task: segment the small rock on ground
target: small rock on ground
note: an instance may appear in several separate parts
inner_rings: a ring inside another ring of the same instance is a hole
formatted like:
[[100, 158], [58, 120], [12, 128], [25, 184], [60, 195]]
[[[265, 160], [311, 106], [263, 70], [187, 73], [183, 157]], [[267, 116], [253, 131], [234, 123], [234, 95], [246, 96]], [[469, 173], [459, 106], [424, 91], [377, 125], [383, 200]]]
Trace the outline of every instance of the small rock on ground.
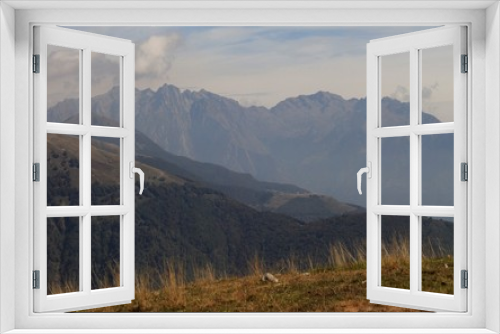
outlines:
[[275, 276], [270, 273], [265, 273], [262, 277], [262, 281], [268, 281], [276, 283], [280, 282], [279, 281]]

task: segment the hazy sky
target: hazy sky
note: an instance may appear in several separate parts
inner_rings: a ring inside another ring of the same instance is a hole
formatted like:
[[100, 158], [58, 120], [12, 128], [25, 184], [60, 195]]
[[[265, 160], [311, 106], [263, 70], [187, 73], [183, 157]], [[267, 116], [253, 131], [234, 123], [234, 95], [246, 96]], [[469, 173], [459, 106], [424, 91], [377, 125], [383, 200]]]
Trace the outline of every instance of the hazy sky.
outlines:
[[[140, 89], [148, 88], [155, 89], [167, 82], [183, 89], [197, 90], [204, 89], [237, 100], [244, 105], [261, 105], [270, 107], [286, 98], [303, 94], [312, 94], [320, 90], [335, 93], [347, 98], [366, 96], [366, 45], [370, 40], [420, 30], [425, 27], [72, 27], [76, 29], [133, 40], [136, 45], [136, 87]], [[446, 104], [449, 99], [449, 93], [442, 93], [438, 82], [425, 82], [428, 95], [436, 103]], [[404, 99], [407, 85], [398, 83], [399, 78], [396, 74], [391, 80], [395, 91], [387, 95]], [[93, 94], [109, 89], [109, 85], [94, 81]], [[100, 66], [99, 79], [109, 83], [115, 80], [107, 77], [105, 66]], [[439, 80], [440, 66], [435, 66], [436, 76]]]

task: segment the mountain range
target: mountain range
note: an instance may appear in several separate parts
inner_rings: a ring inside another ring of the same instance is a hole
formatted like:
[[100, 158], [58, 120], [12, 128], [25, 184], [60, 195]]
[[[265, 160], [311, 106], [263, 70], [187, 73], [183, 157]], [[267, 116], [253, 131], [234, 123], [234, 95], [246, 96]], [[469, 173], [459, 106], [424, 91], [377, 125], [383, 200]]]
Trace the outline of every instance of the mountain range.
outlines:
[[[345, 99], [338, 95], [326, 92], [289, 98], [268, 109], [263, 107], [243, 107], [236, 101], [204, 90], [198, 91], [182, 90], [172, 85], [166, 84], [155, 91], [150, 89], [136, 90], [136, 128], [161, 148], [171, 154], [221, 166], [236, 172], [248, 174], [262, 181], [292, 184], [313, 193], [332, 196], [340, 201], [364, 206], [367, 200], [356, 192], [355, 173], [366, 164], [366, 99]], [[426, 149], [422, 150], [423, 183], [421, 196], [434, 205], [453, 205], [453, 175], [449, 172], [453, 158], [453, 135], [435, 135], [423, 137]], [[383, 140], [383, 146], [391, 148], [382, 150], [382, 162], [383, 166], [382, 185], [383, 201], [387, 204], [408, 204], [409, 145], [404, 138]], [[118, 124], [119, 90], [116, 86], [108, 93], [92, 98], [92, 114], [110, 120], [107, 125]], [[409, 104], [386, 97], [382, 99], [384, 125], [395, 125], [408, 118]], [[77, 106], [77, 100], [65, 100], [51, 108], [48, 113], [48, 121], [61, 121], [69, 117], [68, 111], [72, 105]], [[440, 122], [431, 115], [422, 113], [425, 123]]]
[[136, 159], [143, 163], [165, 171], [171, 174], [197, 183], [220, 192], [233, 199], [260, 211], [266, 211], [285, 214], [305, 222], [309, 222], [348, 213], [360, 212], [364, 211], [361, 207], [351, 204], [341, 202], [331, 196], [316, 194], [293, 185], [273, 182], [258, 181], [250, 174], [235, 172], [215, 164], [198, 162], [188, 158], [174, 155], [165, 151], [139, 131], [136, 131]]

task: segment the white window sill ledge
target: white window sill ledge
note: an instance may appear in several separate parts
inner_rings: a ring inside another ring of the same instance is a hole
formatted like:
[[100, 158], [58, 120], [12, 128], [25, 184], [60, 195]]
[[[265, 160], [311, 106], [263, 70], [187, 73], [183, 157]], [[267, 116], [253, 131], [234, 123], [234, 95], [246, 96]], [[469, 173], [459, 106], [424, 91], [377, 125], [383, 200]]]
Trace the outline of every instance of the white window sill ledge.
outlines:
[[284, 333], [297, 334], [335, 334], [339, 333], [346, 334], [370, 334], [374, 333], [395, 334], [475, 334], [496, 333], [487, 329], [470, 329], [240, 329], [242, 330], [234, 329], [131, 329], [127, 330], [121, 329], [65, 329], [19, 329], [6, 332], [4, 334], [85, 334], [231, 334], [235, 333], [244, 334], [280, 334]]

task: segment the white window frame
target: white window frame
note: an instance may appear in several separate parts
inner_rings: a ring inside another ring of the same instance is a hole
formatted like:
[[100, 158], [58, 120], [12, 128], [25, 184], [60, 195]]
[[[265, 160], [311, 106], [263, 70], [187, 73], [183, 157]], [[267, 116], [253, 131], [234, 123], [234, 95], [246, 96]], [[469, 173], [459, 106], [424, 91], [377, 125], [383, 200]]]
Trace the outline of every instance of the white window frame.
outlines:
[[[40, 181], [33, 184], [34, 213], [33, 217], [34, 235], [34, 270], [39, 270], [39, 289], [34, 290], [34, 312], [67, 311], [87, 309], [93, 307], [130, 303], [135, 293], [135, 254], [134, 250], [135, 210], [135, 180], [131, 178], [129, 172], [135, 161], [135, 46], [131, 41], [57, 27], [45, 26], [35, 26], [34, 31], [34, 53], [39, 55], [39, 73], [33, 74], [34, 92], [34, 148], [34, 162], [40, 163], [39, 174]], [[79, 290], [75, 292], [48, 295], [47, 266], [47, 217], [77, 217], [79, 221]], [[79, 116], [81, 121], [77, 124], [57, 123], [47, 122], [48, 44], [70, 48], [79, 54], [80, 81], [79, 98]], [[79, 205], [69, 206], [47, 206], [47, 134], [71, 135], [78, 136], [79, 146]], [[93, 52], [116, 56], [119, 60], [119, 75], [120, 101], [118, 125], [114, 127], [93, 125], [91, 119], [91, 56]], [[119, 220], [119, 255], [119, 285], [111, 288], [92, 290], [91, 237], [92, 217], [117, 216]], [[119, 185], [121, 202], [117, 205], [96, 205], [91, 203], [91, 141], [95, 136], [119, 139], [120, 168]]]
[[[371, 169], [371, 178], [367, 178], [367, 297], [371, 302], [390, 305], [396, 305], [425, 310], [443, 310], [463, 312], [467, 309], [467, 290], [461, 287], [461, 270], [467, 270], [467, 232], [467, 182], [461, 181], [461, 163], [467, 163], [467, 133], [466, 129], [467, 103], [467, 76], [472, 73], [461, 73], [461, 55], [467, 54], [466, 44], [466, 27], [457, 25], [441, 27], [369, 41], [367, 49], [367, 162]], [[422, 229], [421, 220], [422, 216], [439, 217], [453, 217], [454, 293], [449, 294], [422, 291]], [[452, 46], [453, 104], [453, 122], [445, 123], [422, 124], [421, 82], [422, 78], [422, 50], [445, 46]], [[421, 158], [422, 135], [453, 134], [453, 160], [452, 165], [454, 206], [436, 206], [422, 205], [422, 172], [423, 162]], [[382, 273], [382, 232], [383, 217], [390, 215], [409, 217], [409, 231], [410, 265], [409, 289], [397, 289], [381, 285]], [[409, 125], [382, 127], [381, 97], [381, 87], [384, 56], [404, 53], [408, 55], [410, 96], [409, 107]], [[389, 137], [408, 138], [409, 150], [409, 176], [408, 180], [409, 201], [408, 205], [383, 205], [382, 200], [382, 140]]]
[[[76, 333], [78, 329], [87, 329], [87, 333], [121, 332], [138, 333], [156, 329], [160, 332], [182, 332], [181, 328], [199, 332], [227, 333], [250, 328], [254, 332], [306, 332], [327, 333], [343, 332], [348, 328], [350, 333], [415, 333], [415, 327], [422, 333], [485, 333], [500, 332], [500, 268], [499, 257], [500, 231], [498, 222], [500, 218], [500, 175], [498, 168], [500, 161], [499, 109], [500, 105], [500, 14], [497, 1], [399, 1], [395, 2], [377, 1], [294, 1], [241, 1], [237, 2], [209, 1], [134, 2], [80, 1], [75, 2], [25, 1], [10, 0], [0, 4], [0, 68], [2, 72], [0, 79], [0, 272], [0, 332], [16, 329], [13, 333], [35, 333], [49, 329], [53, 332]], [[400, 314], [393, 313], [361, 314], [334, 313], [324, 314], [78, 314], [34, 314], [31, 285], [32, 205], [30, 198], [32, 187], [30, 179], [31, 165], [32, 119], [30, 59], [32, 41], [31, 28], [34, 24], [85, 25], [366, 25], [401, 25], [414, 25], [466, 24], [469, 28], [469, 46], [470, 68], [468, 100], [470, 113], [468, 122], [470, 163], [469, 206], [468, 210], [471, 241], [468, 246], [469, 262], [468, 313]], [[133, 9], [101, 10], [115, 6], [127, 6]], [[148, 6], [164, 8], [144, 9]]]

